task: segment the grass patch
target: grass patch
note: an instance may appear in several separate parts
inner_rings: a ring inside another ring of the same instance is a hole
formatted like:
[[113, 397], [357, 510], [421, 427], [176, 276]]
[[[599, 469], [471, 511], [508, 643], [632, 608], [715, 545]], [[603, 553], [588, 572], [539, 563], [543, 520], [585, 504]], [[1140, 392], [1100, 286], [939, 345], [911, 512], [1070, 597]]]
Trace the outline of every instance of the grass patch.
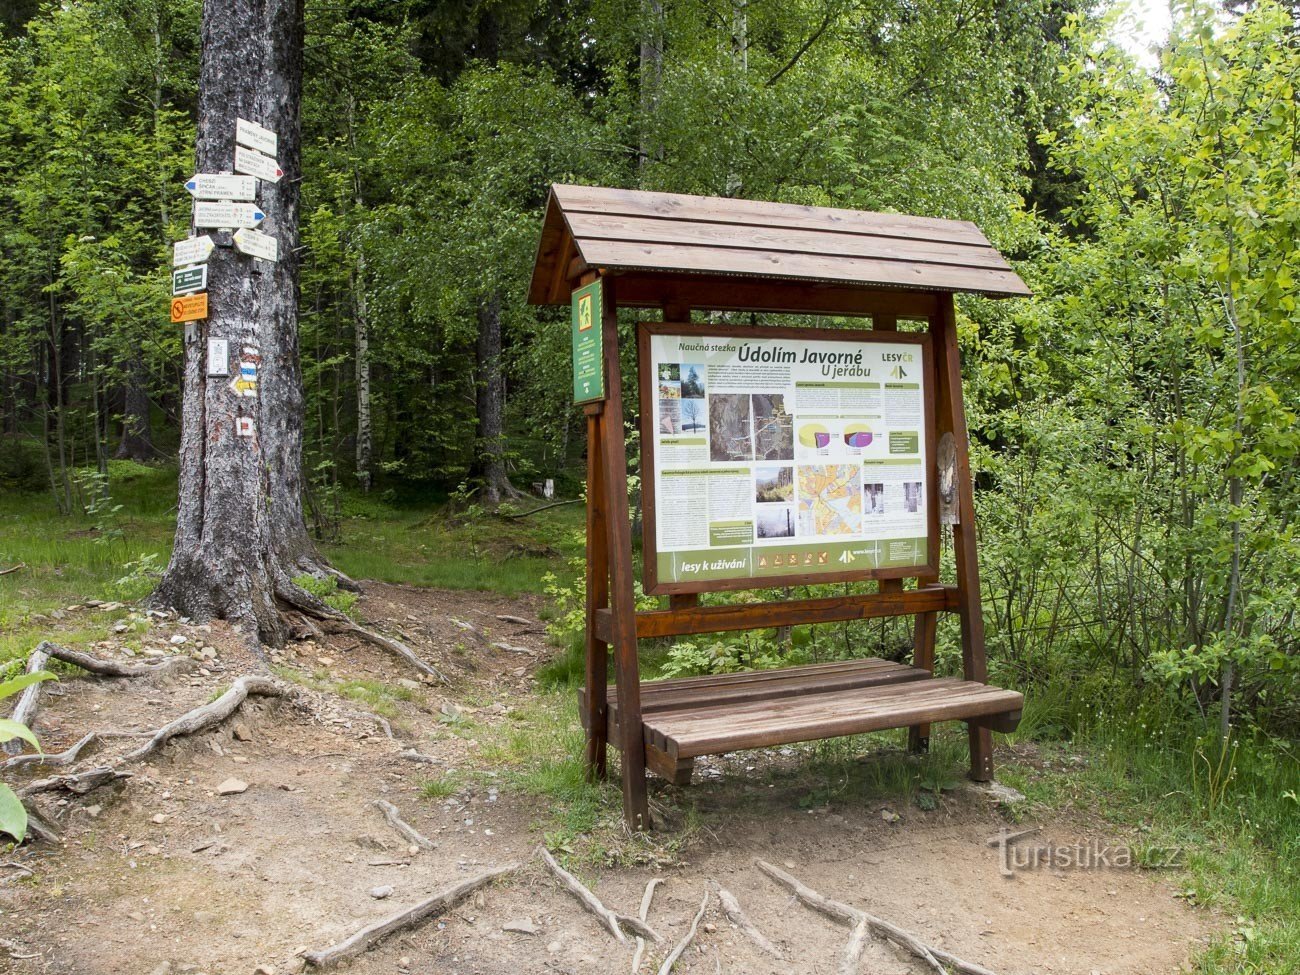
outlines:
[[496, 771], [501, 788], [513, 788], [549, 800], [539, 806], [539, 818], [533, 826], [542, 832], [547, 848], [565, 854], [567, 859], [590, 863], [632, 862], [654, 841], [643, 833], [631, 837], [622, 828], [622, 804], [615, 770], [606, 783], [588, 782], [584, 760], [585, 738], [578, 723], [570, 694], [544, 690], [537, 697], [511, 712], [505, 722], [481, 738], [479, 761]]
[[433, 800], [446, 798], [454, 795], [463, 788], [463, 783], [456, 775], [445, 775], [435, 778], [421, 779], [418, 783], [420, 795], [426, 799]]
[[585, 514], [582, 505], [562, 506], [520, 520], [484, 513], [472, 518], [458, 517], [450, 507], [409, 509], [388, 505], [374, 499], [352, 496], [345, 505], [340, 542], [321, 546], [334, 565], [349, 576], [394, 583], [457, 589], [491, 590], [505, 594], [541, 592], [545, 573], [567, 571], [567, 560], [583, 555]]

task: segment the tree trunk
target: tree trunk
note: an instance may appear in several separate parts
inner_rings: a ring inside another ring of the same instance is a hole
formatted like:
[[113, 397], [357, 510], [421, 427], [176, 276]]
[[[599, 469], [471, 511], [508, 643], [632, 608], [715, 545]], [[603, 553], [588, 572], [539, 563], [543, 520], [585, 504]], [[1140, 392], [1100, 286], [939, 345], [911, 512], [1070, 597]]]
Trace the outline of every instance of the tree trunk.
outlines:
[[662, 85], [663, 63], [664, 9], [663, 0], [642, 0], [642, 17], [640, 51], [640, 87], [641, 133], [638, 160], [639, 169], [644, 169], [649, 162], [662, 156], [661, 148], [651, 134], [653, 122], [658, 112]]
[[[352, 281], [354, 312], [354, 334], [357, 424], [356, 437], [356, 471], [358, 482], [363, 493], [368, 493], [373, 482], [372, 463], [373, 439], [371, 401], [371, 368], [369, 352], [369, 327], [365, 255], [360, 240], [354, 236], [352, 243], [354, 254]], [[365, 209], [361, 176], [358, 166], [354, 100], [348, 96], [348, 134], [353, 156], [353, 201], [358, 213]]]
[[[279, 605], [303, 602], [306, 595], [290, 581], [296, 573], [326, 571], [307, 534], [301, 505], [303, 397], [298, 357], [298, 225], [303, 32], [303, 0], [206, 0], [203, 11], [197, 149], [200, 172], [232, 171], [236, 117], [261, 124], [278, 134], [278, 162], [286, 175], [277, 183], [259, 182], [259, 206], [268, 217], [259, 229], [278, 238], [279, 261], [271, 264], [237, 253], [227, 232], [211, 232], [218, 246], [209, 259], [209, 319], [186, 332], [179, 500], [174, 554], [152, 601], [198, 619], [221, 618], [232, 621], [248, 638], [279, 646], [287, 633]], [[207, 377], [207, 339], [228, 341], [230, 377]], [[242, 361], [256, 368], [256, 389], [241, 396], [233, 387]]]
[[479, 443], [479, 464], [485, 499], [491, 505], [499, 504], [503, 498], [515, 493], [508, 480], [505, 464], [504, 419], [504, 379], [501, 361], [502, 345], [501, 318], [501, 299], [497, 293], [481, 301], [478, 310], [478, 335], [476, 347], [477, 384], [476, 397]]
[[118, 446], [114, 455], [116, 459], [128, 459], [143, 462], [153, 459], [152, 425], [150, 413], [151, 405], [145, 382], [145, 367], [139, 355], [131, 355], [128, 364], [128, 380], [123, 389], [124, 397], [122, 431]]

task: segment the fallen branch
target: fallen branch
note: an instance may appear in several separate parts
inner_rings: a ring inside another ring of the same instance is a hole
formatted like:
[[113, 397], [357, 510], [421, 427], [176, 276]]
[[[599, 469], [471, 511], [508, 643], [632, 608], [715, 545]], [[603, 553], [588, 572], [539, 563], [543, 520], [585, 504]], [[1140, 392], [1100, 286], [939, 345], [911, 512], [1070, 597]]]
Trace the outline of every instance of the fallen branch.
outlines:
[[388, 824], [412, 843], [426, 850], [434, 850], [438, 846], [403, 820], [397, 807], [385, 800], [377, 799], [372, 802], [373, 806], [381, 811]]
[[758, 930], [743, 911], [738, 901], [733, 894], [715, 883], [714, 887], [722, 910], [727, 919], [755, 944], [761, 951], [778, 959], [784, 958], [782, 952]]
[[843, 964], [849, 962], [848, 952], [860, 938], [865, 947], [865, 931], [859, 932], [861, 926], [877, 935], [891, 941], [927, 962], [938, 975], [948, 975], [945, 966], [965, 975], [996, 975], [992, 971], [922, 942], [915, 936], [891, 923], [843, 903], [827, 899], [780, 869], [762, 860], [755, 860], [755, 866], [774, 880], [791, 891], [797, 899], [812, 909], [852, 926], [854, 930], [846, 949], [841, 971], [849, 971]]
[[503, 622], [511, 623], [527, 627], [536, 627], [537, 623], [522, 617], [506, 614], [497, 614], [496, 619]]
[[[663, 882], [663, 878], [653, 878], [647, 884], [639, 908], [638, 917], [642, 922], [646, 922], [653, 897], [655, 888]], [[635, 975], [639, 972], [640, 966], [646, 943], [644, 938], [637, 936], [635, 940], [635, 950], [631, 965], [631, 974]]]
[[561, 506], [579, 503], [585, 499], [580, 497], [577, 498], [559, 501], [537, 507], [521, 513], [509, 514], [502, 516], [508, 519], [521, 519], [542, 511]]
[[133, 664], [99, 658], [90, 654], [64, 647], [51, 643], [45, 643], [40, 646], [45, 648], [51, 657], [76, 666], [99, 676], [116, 677], [132, 677], [154, 676], [174, 670], [189, 670], [197, 668], [198, 664], [187, 656], [174, 656], [152, 664]]
[[644, 922], [639, 919], [618, 914], [605, 907], [597, 897], [575, 877], [561, 866], [545, 848], [538, 846], [538, 852], [549, 869], [588, 911], [603, 921], [608, 930], [620, 943], [627, 944], [627, 938], [620, 925], [626, 926], [631, 930], [656, 943], [660, 941], [660, 936]]
[[495, 648], [515, 653], [523, 654], [531, 656], [535, 655], [535, 652], [529, 648], [502, 642], [496, 642], [491, 645]]
[[708, 908], [710, 893], [706, 886], [704, 897], [701, 902], [700, 907], [691, 924], [686, 934], [670, 953], [659, 969], [658, 975], [669, 975], [674, 965], [696, 936], [700, 923]]
[[17, 572], [25, 568], [26, 568], [26, 563], [21, 562], [4, 569], [0, 569], [0, 576], [2, 576]]
[[39, 793], [59, 791], [69, 792], [78, 795], [84, 795], [108, 783], [131, 777], [133, 773], [123, 771], [113, 766], [99, 766], [71, 775], [60, 775], [33, 781], [17, 793], [20, 797], [26, 798]]
[[152, 754], [175, 737], [190, 735], [221, 723], [242, 706], [249, 695], [276, 697], [285, 696], [286, 690], [272, 678], [256, 675], [246, 675], [237, 679], [226, 692], [215, 700], [190, 711], [160, 728], [143, 745], [121, 757], [121, 763], [134, 763]]
[[[11, 719], [19, 724], [30, 727], [32, 719], [38, 707], [43, 681], [39, 680], [24, 689], [11, 715]], [[43, 671], [49, 658], [48, 648], [54, 645], [42, 641], [29, 655], [25, 673], [30, 675]], [[16, 737], [4, 743], [3, 748], [4, 752], [10, 755], [16, 755], [23, 751], [26, 742]]]
[[318, 968], [331, 967], [363, 953], [392, 933], [416, 926], [431, 917], [446, 911], [470, 893], [518, 869], [519, 863], [512, 863], [489, 870], [461, 882], [383, 920], [363, 928], [342, 942], [320, 950], [305, 953], [303, 957], [308, 964]]

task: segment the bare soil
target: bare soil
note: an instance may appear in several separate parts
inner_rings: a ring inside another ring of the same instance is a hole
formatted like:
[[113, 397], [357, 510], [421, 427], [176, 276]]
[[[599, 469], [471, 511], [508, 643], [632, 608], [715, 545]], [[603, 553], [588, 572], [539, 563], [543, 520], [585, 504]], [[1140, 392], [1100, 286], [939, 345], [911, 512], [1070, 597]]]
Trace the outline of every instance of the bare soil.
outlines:
[[[502, 622], [502, 613], [537, 621], [535, 600], [370, 584], [355, 614], [409, 644], [453, 680], [451, 688], [421, 681], [397, 660], [368, 645], [298, 643], [268, 661], [300, 691], [291, 700], [254, 699], [222, 726], [172, 744], [120, 785], [44, 804], [65, 836], [60, 846], [28, 845], [4, 859], [33, 871], [0, 870], [0, 971], [97, 975], [166, 975], [302, 971], [301, 952], [322, 948], [479, 870], [516, 860], [525, 864], [512, 878], [364, 954], [347, 968], [358, 973], [628, 973], [633, 948], [619, 944], [542, 869], [532, 854], [548, 826], [547, 799], [474, 778], [451, 796], [424, 798], [419, 783], [453, 769], [483, 768], [476, 738], [446, 733], [449, 715], [472, 714], [475, 728], [493, 729], [531, 696], [534, 671], [552, 652], [540, 627]], [[784, 951], [781, 961], [762, 954], [712, 906], [694, 943], [673, 970], [685, 973], [835, 973], [848, 931], [797, 903], [752, 866], [755, 858], [770, 860], [818, 891], [898, 924], [933, 944], [1006, 975], [1033, 973], [1148, 975], [1178, 972], [1218, 922], [1177, 897], [1177, 874], [1115, 869], [1024, 870], [1005, 878], [988, 840], [1002, 829], [1043, 828], [1033, 841], [1069, 844], [1105, 836], [1098, 824], [1022, 815], [1016, 825], [984, 794], [970, 790], [946, 793], [935, 811], [896, 807], [889, 802], [805, 809], [789, 788], [760, 774], [763, 766], [792, 760], [776, 751], [712, 761], [687, 791], [655, 786], [656, 801], [677, 811], [692, 805], [691, 822], [629, 843], [634, 865], [574, 868], [615, 911], [635, 915], [647, 879], [662, 877], [648, 920], [665, 941], [650, 947], [641, 971], [654, 971], [691, 923], [709, 880], [733, 892], [757, 927]], [[218, 623], [206, 628], [156, 619], [143, 649], [191, 654], [211, 646], [203, 671], [150, 681], [67, 677], [44, 700], [35, 726], [48, 752], [62, 750], [90, 730], [149, 730], [212, 698], [236, 677], [264, 666]], [[403, 688], [390, 740], [365, 703], [333, 694], [332, 683], [356, 678]], [[926, 966], [877, 940], [868, 947], [860, 971], [890, 975], [926, 972]], [[381, 797], [397, 805], [406, 821], [439, 845], [432, 852], [409, 847], [370, 804]], [[79, 765], [107, 764], [133, 744], [129, 739], [85, 758]], [[130, 634], [84, 648], [103, 656], [118, 656]], [[241, 794], [219, 795], [217, 786], [233, 777], [248, 784]], [[527, 919], [535, 934], [507, 932], [502, 925]], [[435, 761], [424, 765], [400, 756], [412, 747]], [[488, 633], [482, 642], [453, 618]]]

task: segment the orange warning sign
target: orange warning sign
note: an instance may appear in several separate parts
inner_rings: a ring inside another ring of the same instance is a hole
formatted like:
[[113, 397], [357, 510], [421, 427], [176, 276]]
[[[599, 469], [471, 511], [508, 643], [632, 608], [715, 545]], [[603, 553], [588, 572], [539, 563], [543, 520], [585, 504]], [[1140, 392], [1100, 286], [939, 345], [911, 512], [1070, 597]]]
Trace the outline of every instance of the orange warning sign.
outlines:
[[172, 298], [170, 306], [172, 323], [180, 323], [204, 319], [208, 316], [208, 296], [206, 292], [186, 296]]

